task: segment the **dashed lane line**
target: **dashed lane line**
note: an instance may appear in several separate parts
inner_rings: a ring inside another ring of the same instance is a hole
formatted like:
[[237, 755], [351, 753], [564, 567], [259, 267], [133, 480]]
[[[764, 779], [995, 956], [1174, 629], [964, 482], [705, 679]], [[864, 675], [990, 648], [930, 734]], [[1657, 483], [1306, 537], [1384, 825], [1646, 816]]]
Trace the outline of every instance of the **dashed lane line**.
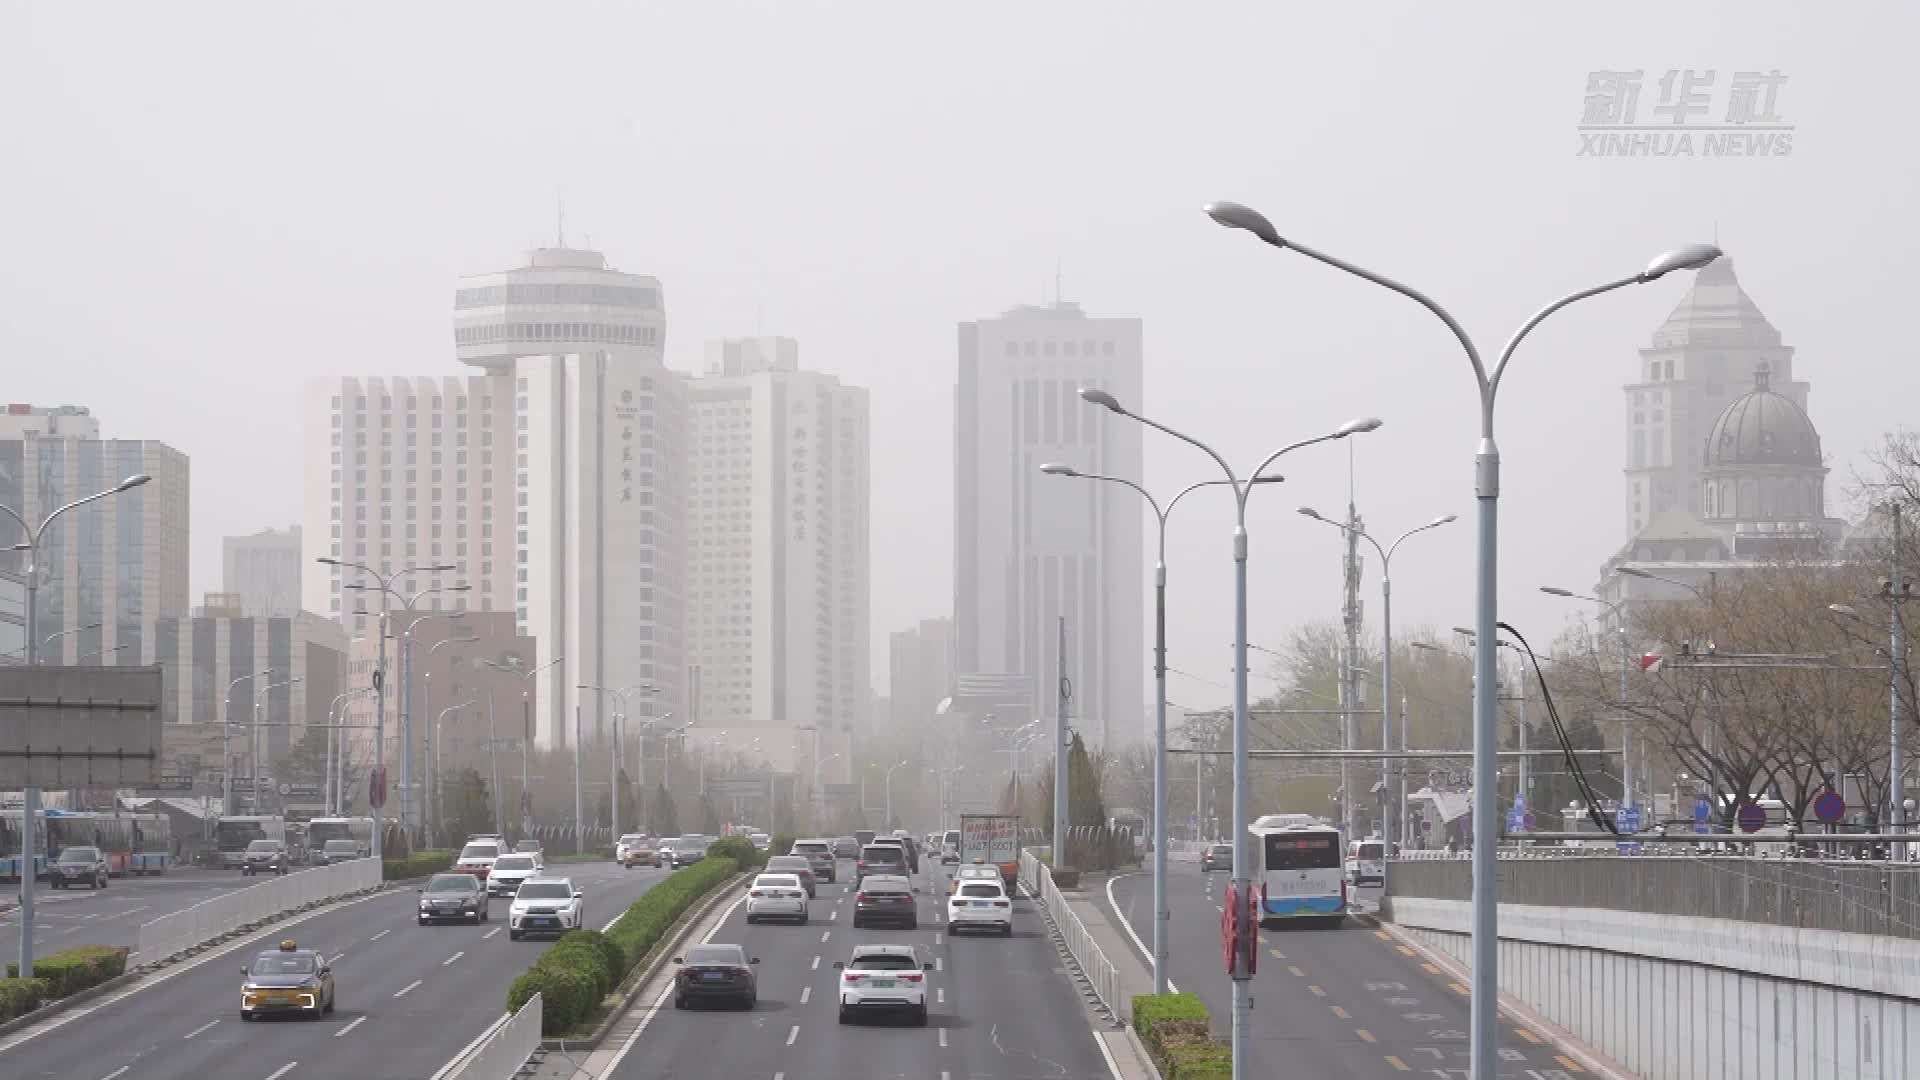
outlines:
[[796, 1024], [791, 1027], [785, 1041], [786, 1046], [793, 1046], [796, 1042], [800, 1027]]
[[1388, 1064], [1396, 1070], [1406, 1072], [1411, 1071], [1411, 1067], [1398, 1057], [1393, 1055], [1386, 1055], [1385, 1058]]
[[1336, 1018], [1344, 1020], [1351, 1019], [1351, 1015], [1343, 1008], [1337, 1005], [1334, 1005], [1329, 1008]]
[[1367, 1029], [1361, 1028], [1356, 1030], [1356, 1035], [1364, 1042], [1372, 1044], [1377, 1041], [1375, 1036]]
[[364, 1014], [350, 1022], [334, 1033], [333, 1037], [338, 1038], [346, 1035], [368, 1019]]
[[183, 1039], [191, 1039], [215, 1026], [220, 1022], [216, 1019], [205, 1024], [184, 1035]]
[[392, 995], [395, 999], [404, 996], [414, 989], [422, 985], [422, 980], [416, 980], [403, 987]]

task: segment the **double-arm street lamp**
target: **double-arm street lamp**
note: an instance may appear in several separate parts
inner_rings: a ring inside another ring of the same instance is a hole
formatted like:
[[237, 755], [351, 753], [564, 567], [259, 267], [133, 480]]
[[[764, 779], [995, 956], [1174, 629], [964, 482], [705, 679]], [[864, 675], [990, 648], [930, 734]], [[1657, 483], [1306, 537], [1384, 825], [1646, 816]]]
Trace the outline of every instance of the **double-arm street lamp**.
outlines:
[[[1417, 303], [1441, 320], [1463, 349], [1476, 382], [1480, 420], [1474, 468], [1477, 505], [1476, 630], [1481, 641], [1496, 641], [1498, 508], [1500, 457], [1494, 433], [1495, 404], [1500, 382], [1518, 345], [1547, 317], [1573, 303], [1628, 286], [1653, 282], [1675, 271], [1702, 268], [1721, 256], [1717, 246], [1693, 244], [1661, 254], [1637, 273], [1572, 293], [1543, 307], [1523, 323], [1508, 340], [1490, 371], [1475, 344], [1451, 313], [1414, 288], [1283, 237], [1266, 217], [1248, 207], [1234, 202], [1214, 202], [1204, 210], [1219, 225], [1248, 232], [1277, 250], [1294, 252], [1397, 293]], [[1475, 653], [1474, 766], [1476, 776], [1487, 780], [1474, 786], [1470, 1080], [1494, 1080], [1498, 1069], [1498, 997], [1496, 851], [1499, 821], [1496, 776], [1498, 741], [1494, 649], [1480, 649]], [[1237, 1080], [1246, 1080], [1237, 1010], [1232, 1072]]]

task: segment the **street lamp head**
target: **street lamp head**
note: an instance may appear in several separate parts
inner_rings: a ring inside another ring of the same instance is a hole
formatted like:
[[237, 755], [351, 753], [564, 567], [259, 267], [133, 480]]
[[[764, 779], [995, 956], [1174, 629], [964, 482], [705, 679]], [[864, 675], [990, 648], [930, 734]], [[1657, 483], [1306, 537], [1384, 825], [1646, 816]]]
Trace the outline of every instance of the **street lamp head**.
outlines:
[[1718, 247], [1708, 244], [1690, 244], [1666, 252], [1652, 260], [1637, 278], [1640, 283], [1648, 283], [1676, 270], [1699, 270], [1721, 257], [1722, 253]]
[[1471, 638], [1476, 637], [1476, 632], [1471, 629], [1457, 626], [1451, 628], [1452, 632], [1456, 634]]
[[1316, 520], [1326, 520], [1317, 511], [1310, 507], [1302, 506], [1296, 509], [1297, 514]]
[[1828, 611], [1846, 618], [1860, 620], [1859, 612], [1849, 605], [1835, 603], [1827, 606]]
[[1071, 477], [1076, 477], [1081, 475], [1074, 467], [1061, 463], [1047, 463], [1040, 466], [1040, 470], [1043, 474]]
[[1546, 594], [1564, 598], [1574, 598], [1574, 594], [1570, 591], [1563, 588], [1548, 586], [1542, 586], [1539, 591]]
[[1248, 231], [1272, 246], [1284, 249], [1287, 245], [1269, 220], [1256, 210], [1239, 203], [1228, 201], [1209, 202], [1204, 208], [1208, 216], [1220, 226]]
[[1337, 438], [1344, 438], [1353, 434], [1371, 432], [1382, 426], [1382, 421], [1377, 418], [1367, 417], [1350, 420], [1339, 427], [1333, 435]]
[[1431, 522], [1429, 527], [1436, 527], [1453, 522], [1458, 520], [1457, 515], [1452, 513], [1448, 513], [1438, 517]]
[[142, 473], [128, 476], [115, 487], [114, 492], [123, 492], [144, 485], [152, 479], [150, 475]]
[[1112, 394], [1106, 391], [1092, 387], [1081, 387], [1078, 392], [1082, 399], [1090, 403], [1106, 408], [1111, 411], [1126, 416], [1126, 411]]

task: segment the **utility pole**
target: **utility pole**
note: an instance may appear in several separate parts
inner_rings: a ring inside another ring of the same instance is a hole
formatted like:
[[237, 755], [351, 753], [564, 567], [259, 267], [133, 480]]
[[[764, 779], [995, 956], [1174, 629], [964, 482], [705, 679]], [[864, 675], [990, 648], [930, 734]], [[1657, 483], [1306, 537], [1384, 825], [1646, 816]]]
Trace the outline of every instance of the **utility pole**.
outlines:
[[[1890, 820], [1893, 832], [1904, 833], [1906, 826], [1904, 795], [1905, 767], [1902, 740], [1902, 695], [1905, 666], [1905, 643], [1900, 604], [1910, 597], [1908, 587], [1901, 578], [1900, 546], [1902, 539], [1902, 508], [1897, 501], [1891, 505], [1890, 575], [1887, 588], [1890, 626], [1889, 660], [1890, 702], [1890, 772], [1889, 776]], [[1907, 844], [1896, 841], [1890, 852], [1894, 861], [1904, 863], [1907, 859]]]
[[[1360, 593], [1362, 566], [1359, 544], [1364, 525], [1352, 497], [1350, 471], [1350, 499], [1344, 536], [1345, 548], [1343, 563], [1343, 616], [1345, 665], [1342, 674], [1343, 708], [1341, 745], [1344, 750], [1355, 750], [1355, 712], [1360, 708], [1359, 683], [1359, 642], [1363, 619], [1363, 604]], [[1349, 839], [1356, 836], [1358, 802], [1351, 783], [1349, 763], [1342, 759], [1342, 802], [1344, 830]]]
[[1056, 749], [1052, 851], [1052, 865], [1057, 868], [1065, 865], [1067, 846], [1066, 842], [1069, 807], [1069, 759], [1070, 741], [1068, 719], [1070, 685], [1067, 670], [1067, 637], [1065, 615], [1057, 616], [1058, 636], [1058, 669], [1055, 743]]

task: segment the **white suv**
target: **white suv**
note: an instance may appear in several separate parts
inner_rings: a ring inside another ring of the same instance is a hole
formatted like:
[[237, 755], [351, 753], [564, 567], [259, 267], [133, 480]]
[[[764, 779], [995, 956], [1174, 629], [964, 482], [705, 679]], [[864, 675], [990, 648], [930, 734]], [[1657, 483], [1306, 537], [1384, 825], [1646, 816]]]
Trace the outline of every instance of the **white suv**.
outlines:
[[963, 930], [989, 929], [998, 931], [1001, 936], [1012, 936], [1011, 901], [1001, 881], [969, 878], [962, 881], [949, 899], [948, 910], [949, 932], [956, 935]]
[[930, 962], [921, 963], [912, 945], [861, 945], [853, 948], [849, 961], [833, 963], [839, 974], [838, 1020], [841, 1025], [851, 1023], [856, 1016], [865, 1013], [905, 1013], [916, 1026], [925, 1026], [928, 1019], [926, 973], [935, 966]]
[[520, 884], [509, 909], [509, 934], [511, 939], [517, 940], [528, 934], [545, 932], [559, 934], [582, 927], [584, 916], [583, 893], [567, 878], [532, 878]]
[[513, 896], [521, 884], [540, 875], [541, 868], [535, 856], [524, 853], [512, 853], [499, 856], [492, 865], [485, 885], [490, 896]]

